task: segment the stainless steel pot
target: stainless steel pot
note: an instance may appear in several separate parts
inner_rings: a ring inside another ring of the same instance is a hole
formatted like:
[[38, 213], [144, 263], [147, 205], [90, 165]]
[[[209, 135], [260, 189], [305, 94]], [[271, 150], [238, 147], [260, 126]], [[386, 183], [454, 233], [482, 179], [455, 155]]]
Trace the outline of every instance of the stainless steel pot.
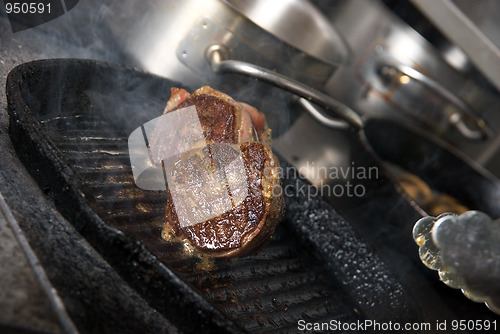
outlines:
[[[345, 64], [349, 58], [349, 52], [346, 44], [318, 9], [305, 0], [289, 0], [277, 2], [271, 1], [201, 0], [169, 1], [153, 1], [137, 4], [127, 2], [127, 11], [136, 13], [141, 19], [131, 20], [125, 17], [112, 24], [111, 29], [125, 47], [125, 51], [137, 62], [138, 66], [156, 74], [179, 80], [186, 84], [194, 87], [209, 83], [217, 79], [205, 60], [205, 49], [214, 44], [224, 44], [233, 59], [250, 62], [280, 72], [317, 88], [322, 86], [339, 65]], [[129, 26], [128, 31], [112, 27]]]
[[314, 58], [318, 59], [333, 66], [345, 63], [349, 56], [349, 51], [341, 36], [336, 32], [323, 14], [307, 0], [286, 0], [278, 1], [256, 0], [252, 1], [240, 0], [223, 0], [227, 3], [239, 13], [272, 35]]
[[[349, 1], [342, 0], [330, 3], [317, 1], [318, 5], [322, 5], [325, 14], [349, 43], [352, 50], [352, 65], [343, 67], [334, 73], [324, 88], [325, 92], [364, 114], [381, 115], [419, 126], [458, 145], [462, 144], [466, 145], [479, 139], [488, 141], [492, 139], [491, 125], [498, 124], [496, 114], [492, 111], [499, 106], [499, 99], [470, 78], [463, 75], [450, 66], [431, 44], [392, 12], [380, 1], [355, 0]], [[479, 155], [477, 144], [472, 150], [472, 155]]]

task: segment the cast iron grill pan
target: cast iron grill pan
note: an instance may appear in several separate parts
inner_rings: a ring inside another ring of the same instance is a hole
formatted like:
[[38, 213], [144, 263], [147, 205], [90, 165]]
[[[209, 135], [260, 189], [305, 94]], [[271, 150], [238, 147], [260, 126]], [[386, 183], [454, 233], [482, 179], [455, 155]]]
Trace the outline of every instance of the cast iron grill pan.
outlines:
[[[127, 144], [128, 135], [137, 127], [161, 114], [172, 86], [182, 87], [182, 84], [131, 69], [91, 61], [75, 60], [44, 60], [21, 65], [10, 73], [7, 86], [10, 121], [10, 136], [19, 156], [46, 195], [52, 199], [58, 209], [90, 243], [147, 302], [184, 332], [295, 332], [299, 318], [309, 322], [328, 322], [335, 319], [346, 323], [369, 318], [384, 321], [416, 321], [420, 316], [419, 306], [372, 249], [340, 215], [318, 196], [307, 197], [299, 192], [287, 198], [287, 215], [270, 242], [257, 254], [239, 259], [218, 259], [208, 268], [196, 257], [186, 254], [180, 244], [164, 241], [160, 236], [166, 199], [165, 192], [144, 191], [135, 186], [130, 168]], [[283, 180], [285, 185], [297, 188], [308, 184], [302, 179], [290, 176]]]

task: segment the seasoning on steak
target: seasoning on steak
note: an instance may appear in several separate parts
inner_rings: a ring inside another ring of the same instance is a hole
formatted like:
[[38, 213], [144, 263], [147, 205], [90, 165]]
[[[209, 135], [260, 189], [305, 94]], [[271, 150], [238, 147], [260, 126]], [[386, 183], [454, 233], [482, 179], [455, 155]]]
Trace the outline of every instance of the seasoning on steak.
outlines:
[[[272, 234], [284, 213], [284, 201], [279, 173], [279, 162], [271, 150], [271, 135], [264, 115], [250, 105], [236, 101], [225, 94], [206, 86], [190, 94], [183, 89], [173, 88], [164, 114], [195, 105], [205, 142], [185, 153], [175, 161], [169, 163], [168, 200], [166, 210], [163, 237], [168, 239], [174, 237], [187, 241], [195, 249], [205, 254], [216, 257], [230, 257], [246, 255], [258, 249]], [[201, 216], [211, 218], [202, 221], [194, 219]], [[221, 212], [216, 216], [209, 216], [213, 212]], [[225, 205], [226, 209], [216, 211]]]

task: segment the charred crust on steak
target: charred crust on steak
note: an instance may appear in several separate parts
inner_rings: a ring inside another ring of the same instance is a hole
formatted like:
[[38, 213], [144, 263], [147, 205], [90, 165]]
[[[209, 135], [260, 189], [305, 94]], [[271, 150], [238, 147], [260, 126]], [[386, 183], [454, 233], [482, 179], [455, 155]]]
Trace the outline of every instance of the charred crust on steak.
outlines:
[[190, 97], [183, 102], [174, 110], [195, 105], [197, 109], [199, 119], [206, 139], [213, 142], [222, 143], [233, 143], [238, 142], [238, 132], [235, 130], [237, 122], [237, 114], [234, 106], [223, 101], [217, 97], [203, 94]]
[[248, 192], [243, 201], [228, 211], [214, 218], [193, 225], [181, 227], [170, 189], [166, 192], [168, 199], [165, 216], [164, 238], [176, 238], [188, 243], [200, 253], [215, 257], [231, 257], [247, 255], [255, 251], [267, 241], [284, 215], [284, 202], [279, 172], [279, 162], [270, 149], [270, 133], [264, 115], [251, 106], [235, 101], [227, 95], [205, 86], [190, 95], [182, 90], [172, 90], [172, 97], [167, 106], [167, 112], [195, 105], [204, 134], [207, 142], [238, 144], [244, 164]]
[[197, 90], [192, 94], [187, 93], [184, 89], [172, 88], [171, 92], [172, 96], [168, 103], [165, 113], [186, 107], [192, 106], [196, 106], [205, 137], [207, 140], [220, 143], [238, 143], [258, 141], [267, 147], [271, 149], [271, 131], [267, 124], [265, 115], [252, 106], [245, 103], [235, 101], [233, 98], [210, 87], [204, 86]]

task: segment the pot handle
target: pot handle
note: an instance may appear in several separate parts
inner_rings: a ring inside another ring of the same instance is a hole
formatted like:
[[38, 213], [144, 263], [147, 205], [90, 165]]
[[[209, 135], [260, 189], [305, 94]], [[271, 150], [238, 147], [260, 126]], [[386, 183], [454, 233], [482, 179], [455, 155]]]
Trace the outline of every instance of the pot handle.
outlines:
[[309, 101], [315, 103], [325, 108], [326, 111], [340, 118], [356, 129], [361, 129], [363, 126], [363, 121], [360, 115], [344, 104], [330, 96], [301, 83], [282, 75], [262, 67], [249, 63], [241, 61], [227, 59], [229, 54], [224, 46], [218, 45], [210, 46], [206, 51], [206, 56], [211, 65], [214, 72], [218, 73], [227, 72], [243, 74], [272, 84], [297, 95], [308, 101], [301, 103], [310, 114], [318, 121], [327, 126], [334, 127], [338, 127], [342, 121], [332, 119], [322, 114], [313, 108], [306, 107], [311, 105], [306, 102]]
[[[473, 140], [477, 140], [489, 138], [493, 136], [493, 132], [484, 120], [476, 116], [475, 112], [471, 109], [469, 105], [441, 84], [433, 79], [409, 66], [401, 64], [382, 63], [377, 67], [380, 69], [380, 73], [393, 73], [392, 75], [396, 74], [410, 78], [420, 83], [429, 90], [440, 96], [456, 107], [459, 111], [452, 113], [448, 118], [450, 123], [465, 137]], [[466, 123], [464, 119], [466, 117], [472, 120], [476, 126], [476, 129], [471, 129]]]

